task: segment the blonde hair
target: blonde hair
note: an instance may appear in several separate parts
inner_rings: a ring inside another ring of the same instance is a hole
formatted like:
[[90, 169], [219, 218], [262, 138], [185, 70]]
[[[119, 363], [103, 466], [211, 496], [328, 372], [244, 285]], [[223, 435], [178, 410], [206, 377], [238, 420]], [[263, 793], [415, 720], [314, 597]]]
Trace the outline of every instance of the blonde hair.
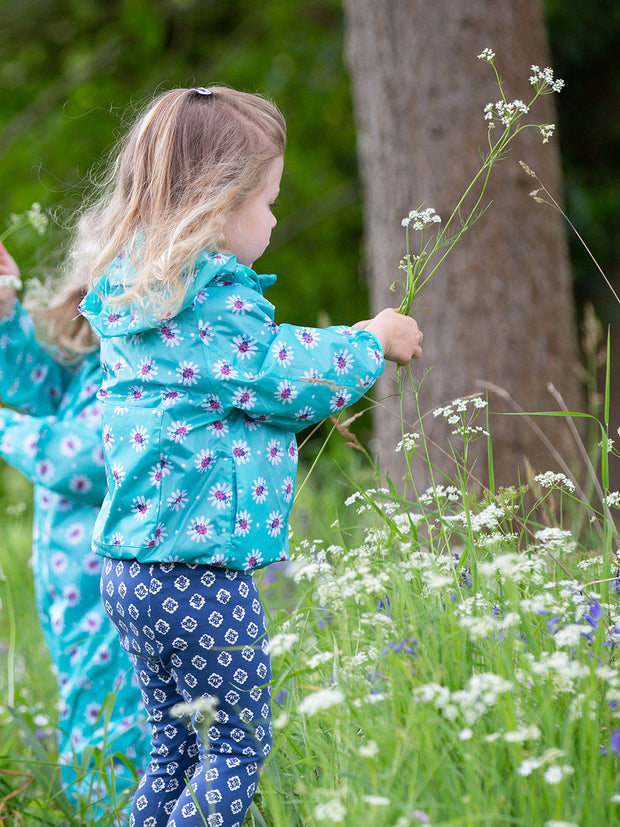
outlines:
[[[226, 253], [224, 229], [227, 218], [251, 195], [262, 188], [274, 161], [285, 153], [286, 129], [282, 114], [273, 103], [263, 97], [221, 86], [204, 89], [173, 89], [157, 96], [121, 142], [114, 162], [101, 187], [104, 193], [84, 213], [76, 240], [71, 269], [91, 272], [91, 285], [123, 250], [130, 264], [119, 301], [136, 303], [146, 315], [161, 318], [175, 314], [185, 294], [190, 266], [202, 249]], [[84, 231], [95, 250], [86, 260], [78, 260]]]
[[37, 277], [27, 280], [24, 302], [37, 326], [37, 334], [43, 341], [56, 348], [59, 361], [72, 362], [79, 361], [86, 353], [96, 351], [99, 347], [99, 340], [86, 319], [78, 311], [78, 306], [89, 290], [91, 281], [87, 266], [88, 261], [92, 259], [94, 252], [88, 218], [85, 216], [80, 219], [68, 261], [62, 269], [60, 278], [50, 277], [42, 281]]

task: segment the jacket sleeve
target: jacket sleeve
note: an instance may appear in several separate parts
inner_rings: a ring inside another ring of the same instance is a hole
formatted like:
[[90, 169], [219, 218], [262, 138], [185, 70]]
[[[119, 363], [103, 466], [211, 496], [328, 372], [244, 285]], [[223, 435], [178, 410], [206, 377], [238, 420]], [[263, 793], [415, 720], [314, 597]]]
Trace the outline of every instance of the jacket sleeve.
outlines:
[[34, 484], [41, 485], [69, 499], [91, 505], [100, 505], [107, 490], [101, 436], [100, 430], [83, 424], [59, 421], [54, 417], [32, 417], [7, 409], [0, 409], [0, 455], [10, 464], [19, 470]]
[[9, 317], [0, 320], [0, 397], [4, 403], [24, 412], [39, 416], [54, 415], [62, 396], [63, 387], [70, 377], [70, 372], [54, 359], [53, 355], [37, 341], [33, 322], [30, 316], [17, 300]]
[[274, 323], [272, 304], [254, 290], [238, 284], [215, 284], [197, 296], [196, 305], [208, 379], [217, 387], [217, 394], [224, 410], [238, 408], [254, 418], [265, 417], [272, 423], [294, 430], [300, 430], [341, 410], [363, 397], [384, 369], [384, 357], [379, 341], [373, 333], [345, 326], [321, 329]]

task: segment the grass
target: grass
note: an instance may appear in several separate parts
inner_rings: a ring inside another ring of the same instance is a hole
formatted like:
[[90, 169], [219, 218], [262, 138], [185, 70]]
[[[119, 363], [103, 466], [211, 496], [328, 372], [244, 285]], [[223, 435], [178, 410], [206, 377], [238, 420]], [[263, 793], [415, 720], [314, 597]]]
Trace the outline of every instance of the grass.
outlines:
[[[292, 537], [293, 561], [285, 567], [268, 567], [258, 575], [269, 618], [274, 675], [274, 747], [246, 823], [255, 827], [299, 827], [303, 825], [472, 827], [476, 825], [573, 825], [592, 827], [620, 820], [620, 675], [615, 658], [620, 631], [615, 529], [611, 514], [600, 503], [582, 502], [571, 479], [564, 474], [540, 473], [519, 488], [475, 495], [466, 489], [467, 474], [405, 499], [377, 486], [360, 453], [344, 454], [339, 447], [319, 463], [297, 503]], [[88, 811], [73, 822], [55, 793], [53, 741], [36, 724], [54, 717], [54, 684], [34, 612], [29, 556], [29, 513], [11, 516], [28, 492], [9, 477], [3, 487], [18, 499], [0, 505], [8, 513], [1, 546], [0, 681], [0, 825], [89, 825]], [[485, 404], [464, 399], [445, 414], [459, 417], [454, 444], [455, 457], [465, 457], [467, 440], [487, 437]], [[424, 461], [423, 437], [409, 436], [402, 443], [410, 462]]]

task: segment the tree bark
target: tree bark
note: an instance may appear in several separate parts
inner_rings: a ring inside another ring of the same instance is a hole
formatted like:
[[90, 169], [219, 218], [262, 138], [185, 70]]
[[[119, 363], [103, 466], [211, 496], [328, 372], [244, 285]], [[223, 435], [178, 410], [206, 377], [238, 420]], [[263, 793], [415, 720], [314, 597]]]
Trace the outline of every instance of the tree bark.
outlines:
[[[481, 165], [481, 154], [487, 145], [487, 121], [482, 117], [485, 104], [500, 98], [492, 68], [476, 57], [486, 47], [493, 48], [507, 99], [531, 100], [530, 65], [550, 65], [540, 0], [434, 0], [345, 0], [346, 52], [351, 73], [365, 209], [365, 245], [373, 311], [400, 304], [401, 292], [392, 292], [389, 285], [402, 276], [398, 266], [406, 251], [401, 219], [413, 209], [432, 206], [445, 221]], [[446, 447], [447, 426], [429, 413], [456, 398], [486, 389], [484, 382], [504, 388], [518, 406], [528, 411], [556, 409], [547, 384], [557, 387], [571, 410], [581, 410], [578, 352], [566, 234], [562, 216], [528, 197], [537, 184], [518, 166], [521, 159], [534, 169], [556, 198], [561, 201], [561, 179], [557, 139], [543, 145], [538, 129], [530, 129], [518, 136], [509, 155], [493, 171], [487, 193], [491, 206], [466, 234], [425, 288], [412, 311], [424, 333], [424, 356], [412, 369], [417, 380], [427, 371], [418, 396], [424, 431], [431, 441]], [[491, 422], [496, 480], [502, 485], [514, 485], [529, 463], [537, 471], [558, 467], [553, 455], [523, 417], [493, 416]], [[396, 480], [403, 477], [402, 456], [393, 451], [402, 435], [393, 367], [389, 365], [377, 388], [382, 413], [375, 418], [375, 444], [383, 469]], [[536, 419], [565, 460], [571, 452], [567, 429], [561, 419]], [[555, 122], [552, 95], [539, 99], [527, 122], [539, 124]], [[404, 398], [405, 431], [419, 431], [418, 413], [411, 391]], [[512, 406], [491, 390], [488, 407], [495, 412], [512, 410]], [[484, 441], [478, 441], [476, 474], [484, 481], [486, 465]], [[419, 487], [428, 480], [426, 463], [414, 459], [414, 479]], [[439, 451], [432, 459], [453, 478], [454, 465]]]

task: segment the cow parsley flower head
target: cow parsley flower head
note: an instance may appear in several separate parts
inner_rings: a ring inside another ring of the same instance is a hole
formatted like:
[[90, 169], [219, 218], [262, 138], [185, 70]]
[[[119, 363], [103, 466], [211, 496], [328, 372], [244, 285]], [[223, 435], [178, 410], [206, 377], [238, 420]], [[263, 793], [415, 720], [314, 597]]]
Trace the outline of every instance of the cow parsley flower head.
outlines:
[[547, 143], [555, 132], [555, 124], [543, 124], [538, 127], [542, 136], [543, 143]]
[[530, 84], [536, 87], [539, 92], [543, 94], [553, 92], [560, 92], [565, 84], [563, 80], [554, 78], [553, 70], [549, 67], [542, 69], [536, 65], [531, 65], [532, 74], [529, 79]]
[[427, 226], [434, 223], [441, 223], [441, 218], [432, 207], [424, 210], [412, 210], [407, 217], [403, 219], [401, 223], [403, 227], [407, 227], [411, 226], [414, 230], [422, 230]]
[[479, 59], [489, 63], [492, 63], [495, 57], [495, 53], [491, 48], [486, 48], [476, 57]]

